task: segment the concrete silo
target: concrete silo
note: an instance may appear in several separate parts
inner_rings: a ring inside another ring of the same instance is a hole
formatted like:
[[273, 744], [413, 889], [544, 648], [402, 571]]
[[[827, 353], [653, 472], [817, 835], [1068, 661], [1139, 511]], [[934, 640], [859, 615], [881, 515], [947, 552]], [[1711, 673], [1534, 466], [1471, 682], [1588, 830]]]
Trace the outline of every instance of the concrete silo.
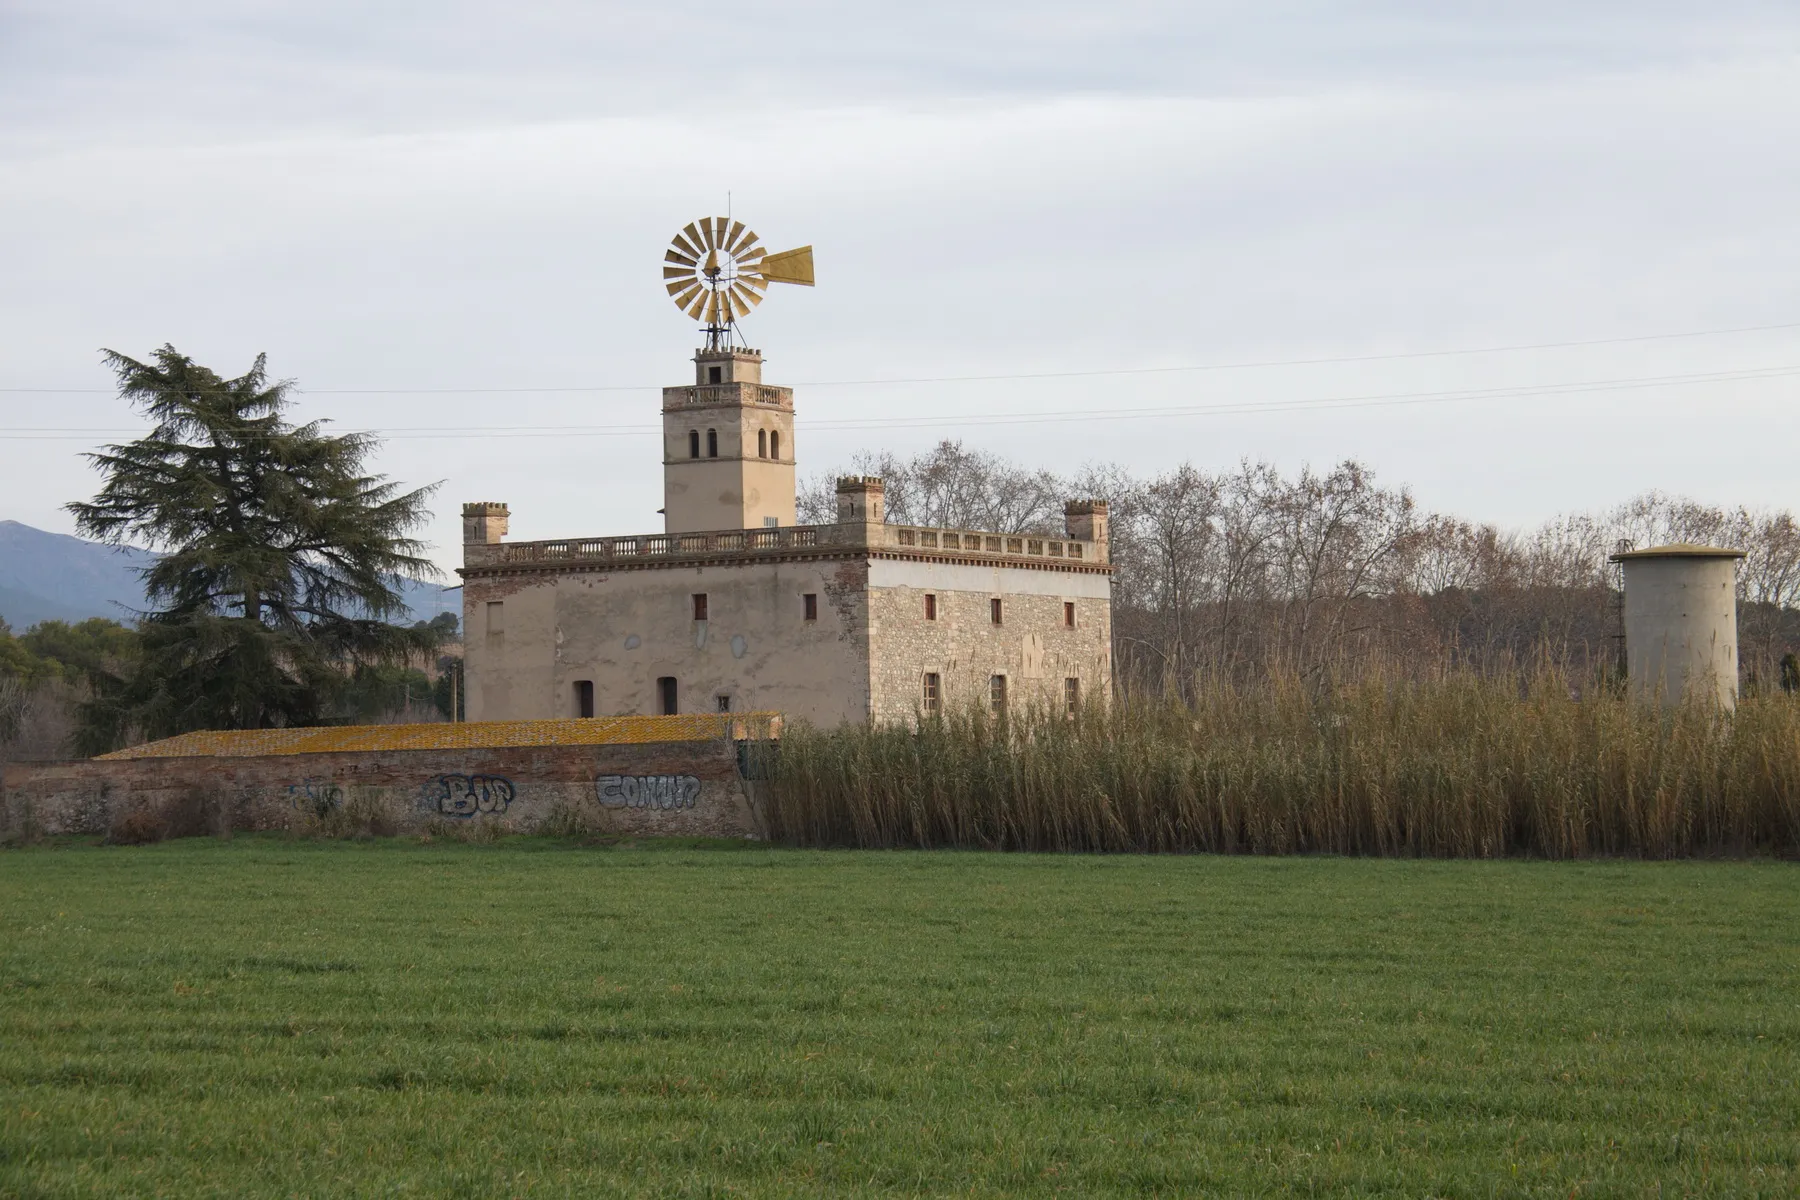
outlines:
[[1738, 689], [1735, 568], [1744, 551], [1688, 544], [1675, 544], [1613, 554], [1612, 560], [1622, 565], [1624, 633], [1629, 686], [1634, 696], [1673, 707], [1701, 688], [1727, 710], [1734, 707]]

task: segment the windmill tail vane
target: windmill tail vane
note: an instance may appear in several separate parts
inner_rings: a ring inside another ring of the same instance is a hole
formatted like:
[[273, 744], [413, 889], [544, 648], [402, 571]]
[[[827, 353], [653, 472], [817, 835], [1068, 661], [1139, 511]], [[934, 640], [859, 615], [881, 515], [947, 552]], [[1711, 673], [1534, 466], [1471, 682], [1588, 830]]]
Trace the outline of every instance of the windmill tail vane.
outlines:
[[664, 257], [663, 276], [667, 293], [688, 316], [704, 324], [708, 349], [727, 348], [736, 341], [736, 320], [760, 304], [770, 282], [814, 287], [814, 265], [811, 245], [770, 254], [760, 245], [758, 236], [741, 222], [724, 217], [709, 217], [687, 224], [673, 239]]

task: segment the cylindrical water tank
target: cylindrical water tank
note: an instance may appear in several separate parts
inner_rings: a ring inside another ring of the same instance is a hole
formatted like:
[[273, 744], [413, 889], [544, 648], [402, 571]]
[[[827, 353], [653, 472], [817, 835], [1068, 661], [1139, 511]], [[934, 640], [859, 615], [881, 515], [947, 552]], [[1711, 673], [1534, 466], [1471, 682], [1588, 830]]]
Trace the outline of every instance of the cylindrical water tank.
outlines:
[[1613, 554], [1612, 559], [1623, 567], [1624, 630], [1628, 681], [1633, 696], [1675, 707], [1702, 688], [1725, 709], [1734, 708], [1738, 687], [1735, 568], [1744, 551], [1691, 544], [1674, 544]]

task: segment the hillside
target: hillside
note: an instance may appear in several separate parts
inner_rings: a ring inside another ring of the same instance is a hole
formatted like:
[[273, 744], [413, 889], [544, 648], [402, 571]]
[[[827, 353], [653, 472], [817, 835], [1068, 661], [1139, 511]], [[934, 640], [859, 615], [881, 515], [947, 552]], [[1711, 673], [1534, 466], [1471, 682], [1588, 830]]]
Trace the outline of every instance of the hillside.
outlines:
[[[44, 531], [15, 521], [0, 519], [0, 615], [16, 632], [47, 619], [74, 621], [100, 616], [128, 622], [146, 603], [138, 572], [154, 558], [148, 551], [132, 548], [115, 548], [67, 535]], [[408, 579], [401, 590], [416, 619], [428, 619], [442, 611], [460, 612], [460, 593], [436, 583]]]

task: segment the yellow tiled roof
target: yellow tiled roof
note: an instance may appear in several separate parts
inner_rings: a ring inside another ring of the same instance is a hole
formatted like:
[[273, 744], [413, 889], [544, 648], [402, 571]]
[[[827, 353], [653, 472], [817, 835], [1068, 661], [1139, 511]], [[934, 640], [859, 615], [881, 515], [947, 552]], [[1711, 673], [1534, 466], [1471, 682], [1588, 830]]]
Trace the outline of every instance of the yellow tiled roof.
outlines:
[[277, 729], [192, 732], [102, 755], [102, 759], [217, 756], [234, 757], [388, 750], [418, 750], [569, 745], [601, 745], [701, 741], [773, 736], [779, 731], [780, 715], [771, 711], [736, 714], [695, 714], [490, 722], [281, 728]]

